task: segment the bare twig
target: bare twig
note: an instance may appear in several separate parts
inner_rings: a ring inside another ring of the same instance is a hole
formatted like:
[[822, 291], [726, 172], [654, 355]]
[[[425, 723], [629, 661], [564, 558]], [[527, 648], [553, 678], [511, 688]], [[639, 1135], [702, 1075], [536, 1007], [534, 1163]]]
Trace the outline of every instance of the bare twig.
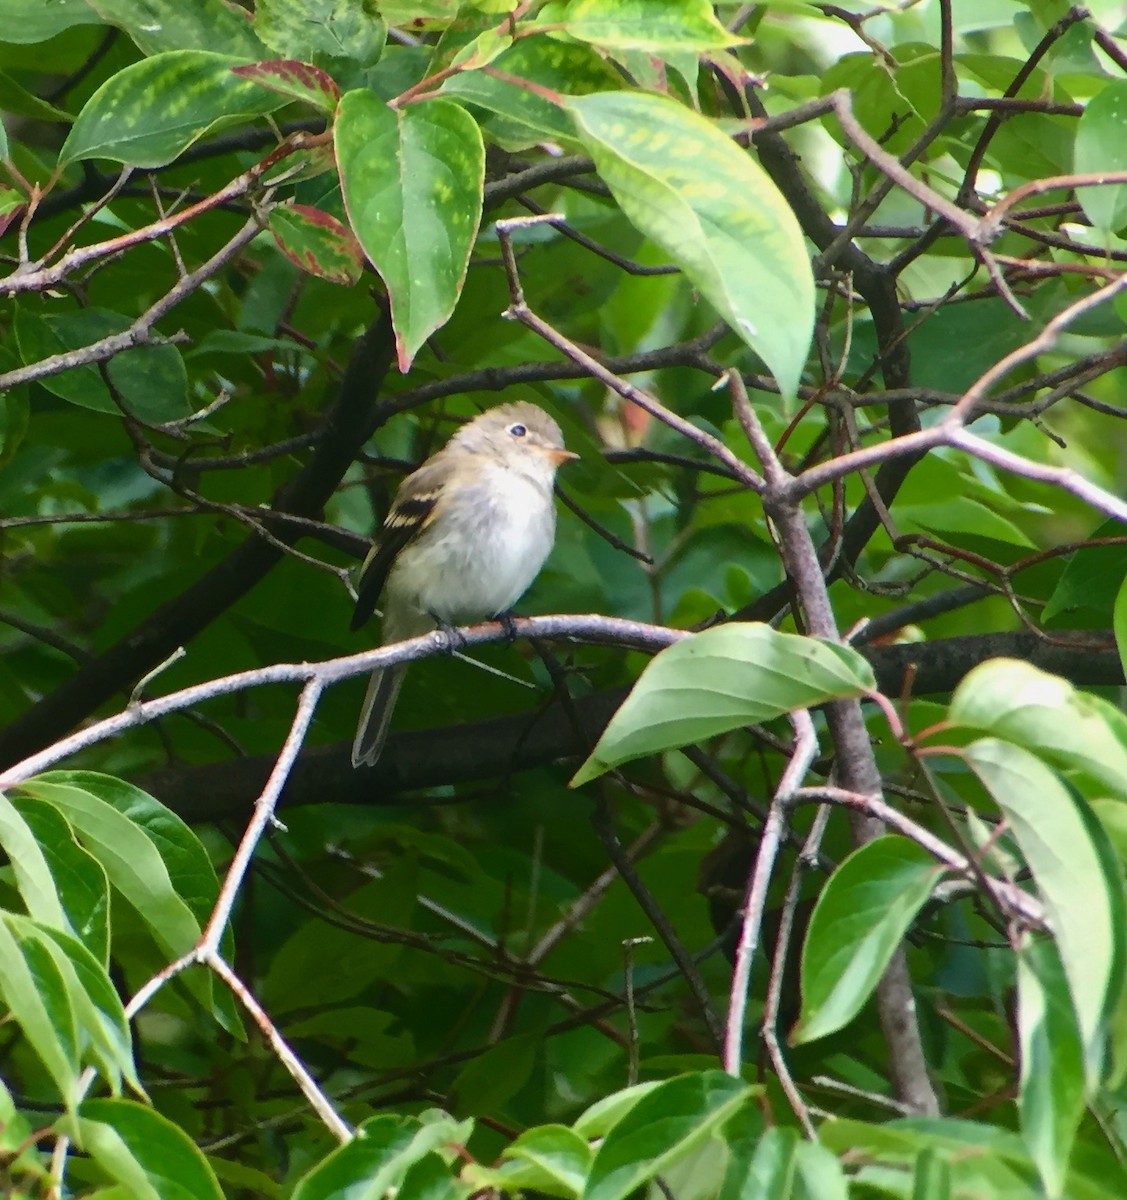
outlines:
[[817, 753], [817, 740], [812, 721], [807, 710], [799, 710], [790, 715], [795, 734], [794, 751], [781, 778], [761, 833], [753, 871], [749, 881], [739, 942], [737, 947], [725, 1028], [723, 1062], [724, 1069], [737, 1077], [741, 1073], [743, 1037], [752, 964], [757, 947], [768, 888], [782, 837], [789, 804]]
[[229, 262], [256, 236], [260, 229], [258, 217], [246, 223], [238, 233], [196, 270], [180, 278], [170, 290], [135, 319], [127, 329], [75, 350], [65, 351], [0, 375], [0, 391], [53, 375], [78, 366], [104, 362], [119, 353], [139, 346], [183, 341], [182, 334], [165, 339], [154, 332], [153, 326]]
[[[448, 652], [446, 638], [437, 632], [349, 656], [316, 663], [278, 664], [220, 678], [131, 706], [113, 716], [93, 724], [16, 763], [0, 775], [0, 789], [17, 784], [84, 749], [165, 715], [219, 696], [233, 694], [254, 686], [316, 681], [323, 687], [382, 668]], [[594, 615], [517, 618], [512, 623], [517, 635], [535, 639], [610, 644], [655, 652], [690, 635], [686, 632], [638, 622]], [[511, 634], [500, 622], [490, 622], [458, 631], [459, 645], [472, 646], [507, 640]]]
[[623, 380], [532, 312], [525, 301], [510, 234], [512, 229], [545, 219], [533, 217], [496, 222], [509, 282], [511, 302], [505, 317], [521, 322], [578, 365], [589, 375], [710, 453], [731, 470], [735, 477], [752, 491], [761, 492], [764, 482], [717, 438], [696, 427], [689, 421], [677, 415], [646, 392]]
[[819, 808], [794, 867], [783, 904], [770, 971], [761, 1032], [773, 1067], [783, 1089], [808, 1138], [813, 1140], [816, 1136], [809, 1111], [792, 1078], [779, 1042], [778, 1025], [782, 991], [796, 906], [805, 871], [818, 863], [821, 840], [831, 811], [830, 806], [825, 805]]

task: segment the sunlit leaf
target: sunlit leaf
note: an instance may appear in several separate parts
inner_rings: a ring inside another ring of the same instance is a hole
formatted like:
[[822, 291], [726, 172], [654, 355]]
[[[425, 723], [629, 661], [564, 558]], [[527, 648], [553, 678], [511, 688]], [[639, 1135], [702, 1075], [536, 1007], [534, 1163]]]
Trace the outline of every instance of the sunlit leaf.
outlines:
[[472, 1126], [470, 1122], [457, 1122], [443, 1114], [431, 1114], [432, 1119], [423, 1121], [415, 1117], [400, 1117], [389, 1114], [370, 1118], [361, 1124], [354, 1140], [336, 1150], [300, 1179], [290, 1200], [331, 1200], [347, 1194], [350, 1200], [382, 1200], [389, 1190], [400, 1187], [411, 1168], [439, 1148], [450, 1143], [462, 1144], [467, 1140]]
[[[46, 773], [20, 786], [20, 793], [50, 804], [66, 818], [87, 851], [102, 865], [114, 889], [132, 906], [169, 959], [179, 957], [196, 945], [218, 892], [218, 883], [203, 846], [182, 821], [147, 794], [127, 783], [94, 772], [60, 771]], [[186, 982], [231, 1030], [241, 1027], [226, 990], [214, 992], [209, 974], [186, 975]]]
[[940, 869], [934, 858], [913, 841], [896, 835], [878, 838], [852, 853], [832, 875], [821, 892], [810, 922], [802, 954], [802, 1013], [789, 1039], [796, 1044], [812, 1041], [837, 1031], [853, 1019], [872, 993], [910, 925], [938, 882]]
[[157, 54], [126, 67], [104, 83], [81, 110], [59, 155], [62, 163], [91, 158], [107, 158], [135, 167], [158, 167], [170, 162], [204, 135], [273, 111], [285, 102], [274, 93], [237, 77], [230, 68], [246, 63], [244, 58], [202, 50], [182, 50]]
[[384, 46], [387, 28], [376, 0], [259, 0], [255, 8], [255, 33], [273, 50], [284, 57], [303, 60], [319, 57], [348, 59], [362, 66], [370, 66], [378, 60]]
[[[593, 1159], [593, 1152], [588, 1142], [572, 1130], [561, 1125], [545, 1125], [526, 1131], [511, 1143], [502, 1154], [506, 1159], [536, 1167], [542, 1178], [541, 1187], [554, 1185], [552, 1194], [578, 1196], [583, 1191]], [[528, 1182], [525, 1187], [537, 1186]]]
[[0, 997], [11, 1021], [20, 1029], [46, 1070], [65, 1106], [70, 1109], [76, 1101], [80, 1064], [77, 1020], [67, 982], [53, 958], [35, 934], [27, 919], [11, 914], [0, 914]]
[[659, 244], [739, 335], [769, 365], [786, 397], [795, 395], [811, 341], [814, 312], [813, 278], [802, 232], [792, 211], [761, 167], [710, 122], [668, 98], [637, 93], [607, 92], [568, 101], [583, 141], [623, 211], [636, 227]]
[[24, 939], [35, 939], [51, 958], [64, 982], [76, 1018], [79, 1035], [78, 1049], [81, 1060], [95, 1065], [112, 1091], [118, 1094], [123, 1076], [139, 1092], [141, 1087], [133, 1061], [132, 1042], [122, 1003], [105, 969], [81, 943], [61, 930], [39, 927], [29, 921], [20, 925]]
[[74, 1139], [115, 1181], [128, 1188], [132, 1200], [224, 1200], [216, 1178], [205, 1157], [181, 1128], [149, 1107], [128, 1100], [95, 1099], [84, 1102], [74, 1123]]
[[[1078, 174], [1102, 175], [1113, 172], [1127, 172], [1127, 139], [1122, 135], [1127, 124], [1127, 82], [1111, 79], [1087, 104], [1077, 124], [1073, 170]], [[1087, 216], [1098, 229], [1115, 232], [1127, 225], [1127, 184], [1079, 187], [1076, 194]]]
[[1085, 1107], [1084, 1054], [1068, 986], [1059, 955], [1051, 941], [1029, 939], [1019, 952], [1017, 966], [1017, 1013], [1021, 1055], [1019, 1106], [1022, 1132], [1050, 1197], [1061, 1195], [1074, 1138]]
[[[484, 108], [504, 119], [505, 127], [518, 124], [524, 127], [530, 142], [549, 138], [574, 142], [578, 136], [571, 115], [562, 103], [563, 97], [589, 94], [615, 87], [616, 79], [608, 64], [590, 47], [546, 38], [528, 38], [519, 41], [495, 60], [492, 73], [475, 70], [456, 73], [442, 85], [443, 93]], [[560, 102], [554, 102], [544, 91], [560, 96]], [[521, 80], [528, 80], [533, 86], [520, 86]]]
[[1033, 751], [1061, 769], [1088, 777], [1109, 794], [1127, 799], [1127, 716], [1097, 696], [1081, 691], [1063, 678], [1049, 674], [1020, 659], [991, 659], [967, 673], [953, 696], [949, 714], [951, 722], [1008, 740]]
[[749, 724], [770, 720], [791, 711], [873, 690], [875, 684], [869, 664], [854, 650], [832, 643], [775, 631], [767, 625], [730, 623], [688, 637], [655, 656], [607, 727], [591, 755], [571, 781], [575, 787], [626, 761], [688, 744]]
[[1105, 1050], [1105, 1021], [1120, 991], [1127, 921], [1122, 884], [1115, 856], [1103, 828], [1089, 806], [1034, 754], [1009, 742], [984, 737], [965, 749], [964, 756], [1004, 813], [1038, 886], [1059, 948], [1083, 1041], [1085, 1071], [1091, 1085], [1100, 1076]]
[[335, 130], [338, 163], [349, 220], [362, 246], [388, 287], [395, 327], [400, 370], [406, 371], [421, 345], [452, 314], [462, 288], [480, 217], [484, 170], [484, 149], [479, 129], [464, 108], [447, 100], [433, 100], [395, 112], [367, 90], [346, 92], [340, 103]]
[[[72, 932], [104, 967], [108, 962], [109, 940], [109, 882], [101, 865], [76, 840], [73, 829], [61, 814], [47, 804], [26, 798], [18, 798], [12, 805], [34, 837], [50, 876], [66, 919], [61, 923], [48, 920], [44, 912], [35, 910], [25, 897], [29, 914], [44, 923]], [[33, 856], [29, 852], [19, 867], [13, 855], [13, 865], [18, 876]]]
[[671, 53], [702, 53], [742, 45], [743, 39], [731, 35], [717, 19], [712, 6], [705, 0], [664, 0], [659, 5], [647, 0], [568, 0], [567, 3], [550, 2], [539, 12], [539, 22], [547, 24], [561, 23], [571, 37], [611, 50], [630, 50], [656, 55]]
[[643, 1097], [610, 1131], [596, 1152], [582, 1200], [621, 1200], [694, 1149], [745, 1102], [752, 1091], [742, 1081], [716, 1069], [670, 1079]]

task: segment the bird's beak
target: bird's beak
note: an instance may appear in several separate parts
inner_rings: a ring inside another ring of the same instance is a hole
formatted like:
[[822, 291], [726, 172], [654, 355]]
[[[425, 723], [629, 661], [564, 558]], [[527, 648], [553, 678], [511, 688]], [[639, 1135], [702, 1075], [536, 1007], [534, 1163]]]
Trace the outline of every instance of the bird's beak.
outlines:
[[559, 466], [570, 461], [574, 461], [579, 459], [581, 455], [566, 449], [551, 449], [544, 452], [546, 457], [557, 466]]

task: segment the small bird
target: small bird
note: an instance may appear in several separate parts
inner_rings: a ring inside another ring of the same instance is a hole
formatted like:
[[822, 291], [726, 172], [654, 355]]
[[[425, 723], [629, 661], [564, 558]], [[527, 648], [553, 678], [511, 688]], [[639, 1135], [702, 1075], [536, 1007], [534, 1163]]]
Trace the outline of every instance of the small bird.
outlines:
[[[579, 456], [565, 448], [558, 423], [535, 404], [518, 402], [489, 409], [458, 430], [445, 445], [402, 482], [379, 535], [362, 567], [351, 628], [356, 631], [371, 615], [382, 592], [384, 596], [383, 644], [398, 642], [438, 628], [480, 620], [507, 612], [532, 583], [553, 547], [556, 521], [553, 490], [557, 468]], [[352, 750], [353, 767], [376, 763], [386, 740], [390, 718], [407, 669], [405, 664], [372, 673]]]

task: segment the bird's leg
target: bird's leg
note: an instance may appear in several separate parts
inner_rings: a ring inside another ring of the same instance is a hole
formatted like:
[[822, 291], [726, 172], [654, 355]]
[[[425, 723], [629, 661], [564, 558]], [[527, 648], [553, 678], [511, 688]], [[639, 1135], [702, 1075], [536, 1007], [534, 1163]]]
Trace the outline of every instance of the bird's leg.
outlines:
[[501, 624], [505, 634], [507, 644], [512, 646], [518, 638], [518, 632], [516, 624], [517, 614], [511, 609], [508, 609], [498, 614], [496, 618]]
[[465, 649], [467, 645], [466, 640], [457, 627], [430, 611], [429, 615], [435, 623], [435, 633], [441, 644], [441, 648], [445, 653], [453, 655], [460, 649]]

